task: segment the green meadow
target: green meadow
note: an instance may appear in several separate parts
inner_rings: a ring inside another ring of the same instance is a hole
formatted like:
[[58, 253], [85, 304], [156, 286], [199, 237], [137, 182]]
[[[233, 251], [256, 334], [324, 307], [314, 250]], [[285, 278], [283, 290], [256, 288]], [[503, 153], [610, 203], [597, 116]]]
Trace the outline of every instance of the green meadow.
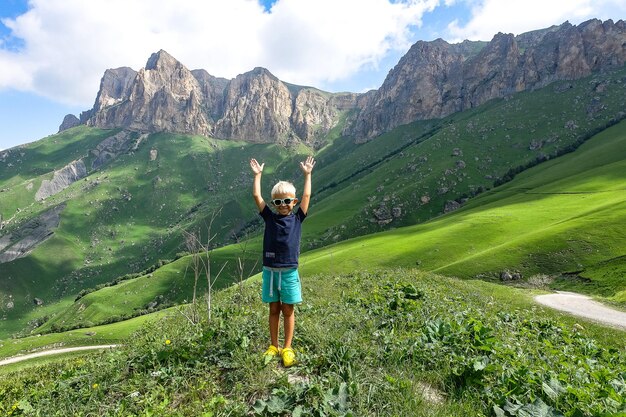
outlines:
[[[623, 373], [626, 366], [623, 334], [536, 306], [531, 297], [536, 292], [480, 281], [456, 279], [412, 269], [393, 268], [304, 276], [303, 287], [306, 302], [298, 307], [295, 341], [299, 363], [286, 370], [276, 361], [265, 361], [267, 308], [259, 301], [259, 279], [252, 279], [216, 293], [209, 320], [200, 302], [201, 318], [196, 323], [189, 320], [191, 306], [182, 306], [160, 319], [143, 322], [132, 336], [119, 335], [123, 345], [110, 351], [65, 357], [52, 362], [0, 371], [1, 412], [22, 415], [205, 415], [242, 415], [265, 416], [297, 415], [330, 416], [371, 415], [385, 416], [408, 415], [432, 416], [507, 415], [583, 416], [616, 415], [623, 411], [626, 388]], [[103, 327], [97, 333], [106, 337], [114, 327]], [[71, 334], [76, 337], [86, 337], [83, 330]]]

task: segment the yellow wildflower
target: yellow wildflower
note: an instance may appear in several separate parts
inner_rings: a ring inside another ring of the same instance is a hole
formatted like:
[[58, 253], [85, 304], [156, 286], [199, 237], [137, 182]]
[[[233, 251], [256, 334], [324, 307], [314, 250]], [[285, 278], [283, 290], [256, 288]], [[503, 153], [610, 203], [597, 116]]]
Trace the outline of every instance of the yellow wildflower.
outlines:
[[165, 342], [166, 345], [170, 345], [171, 344], [171, 340], [170, 339], [166, 339]]

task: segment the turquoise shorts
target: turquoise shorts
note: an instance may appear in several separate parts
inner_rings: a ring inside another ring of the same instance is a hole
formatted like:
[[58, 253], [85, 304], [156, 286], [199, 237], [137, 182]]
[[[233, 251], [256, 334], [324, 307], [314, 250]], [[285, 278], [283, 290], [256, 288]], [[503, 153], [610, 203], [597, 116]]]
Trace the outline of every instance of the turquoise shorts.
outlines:
[[297, 268], [271, 268], [263, 266], [263, 271], [262, 299], [263, 303], [280, 302], [287, 304], [297, 304], [302, 302], [302, 295], [300, 278]]

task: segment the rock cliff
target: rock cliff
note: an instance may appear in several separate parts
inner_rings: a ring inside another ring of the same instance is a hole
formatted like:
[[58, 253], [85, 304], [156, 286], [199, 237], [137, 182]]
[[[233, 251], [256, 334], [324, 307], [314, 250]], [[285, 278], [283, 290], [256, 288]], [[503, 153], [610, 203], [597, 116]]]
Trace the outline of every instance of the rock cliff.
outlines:
[[626, 23], [622, 20], [615, 22], [593, 19], [575, 27], [567, 22], [561, 25], [516, 36], [499, 33], [488, 43], [466, 41], [460, 44], [452, 45], [440, 39], [430, 42], [417, 42], [390, 72], [381, 87], [365, 102], [351, 127], [347, 131], [359, 141], [366, 141], [397, 126], [421, 119], [440, 118], [455, 112], [478, 106], [491, 99], [503, 97], [512, 93], [542, 87], [556, 80], [577, 79], [595, 72], [623, 66], [626, 59]]
[[207, 114], [203, 110], [203, 95], [201, 85], [190, 71], [166, 52], [162, 50], [150, 57], [145, 67], [136, 73], [129, 69], [108, 70], [102, 80], [99, 93], [86, 124], [104, 128], [123, 127], [132, 130], [152, 132], [167, 131], [206, 135], [211, 135], [214, 127]]
[[9, 262], [26, 256], [40, 244], [52, 236], [55, 230], [59, 225], [61, 212], [65, 209], [66, 203], [54, 207], [44, 212], [40, 215], [27, 222], [22, 226], [13, 232], [0, 237], [0, 264]]

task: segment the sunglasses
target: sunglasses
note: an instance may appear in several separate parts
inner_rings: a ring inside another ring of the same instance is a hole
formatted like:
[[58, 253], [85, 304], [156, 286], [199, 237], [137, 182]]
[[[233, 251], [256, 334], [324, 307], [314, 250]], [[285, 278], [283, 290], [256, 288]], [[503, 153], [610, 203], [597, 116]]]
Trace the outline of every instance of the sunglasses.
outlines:
[[298, 200], [295, 198], [286, 198], [282, 199], [275, 199], [271, 200], [272, 204], [275, 206], [279, 206], [283, 204], [288, 205], [290, 205], [293, 201]]

